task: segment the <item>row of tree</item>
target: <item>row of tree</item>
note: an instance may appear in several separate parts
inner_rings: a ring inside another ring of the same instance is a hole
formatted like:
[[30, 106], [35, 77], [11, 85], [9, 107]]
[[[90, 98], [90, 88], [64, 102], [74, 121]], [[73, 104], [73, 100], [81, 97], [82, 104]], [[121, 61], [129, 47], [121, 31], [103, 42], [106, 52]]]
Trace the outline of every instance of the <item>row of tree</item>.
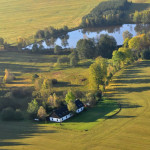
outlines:
[[132, 38], [132, 35], [130, 34], [126, 31], [124, 35], [125, 40], [124, 41], [123, 47], [119, 48], [118, 50], [114, 50], [112, 55], [112, 59], [108, 59], [110, 60], [100, 57], [96, 58], [94, 63], [89, 67], [90, 76], [89, 77], [89, 87], [91, 87], [91, 89], [98, 91], [103, 91], [115, 72], [119, 70], [125, 66], [132, 63], [140, 58], [146, 59], [150, 59], [150, 33], [140, 35]]
[[147, 24], [145, 23], [150, 23], [150, 11], [149, 10], [145, 10], [141, 12], [136, 11], [133, 15], [133, 21], [136, 23], [142, 23]]
[[63, 39], [63, 36], [67, 34], [69, 30], [67, 26], [63, 26], [65, 27], [58, 29], [54, 29], [56, 28], [49, 26], [51, 27], [48, 27], [43, 30], [38, 30], [35, 35], [35, 37], [34, 35], [35, 39], [49, 39], [53, 37], [54, 38], [62, 37]]
[[101, 38], [97, 41], [96, 41], [93, 39], [82, 39], [77, 42], [76, 50], [77, 50], [79, 58], [82, 59], [88, 59], [95, 58], [99, 56], [101, 56], [105, 58], [111, 58], [112, 56], [112, 54], [113, 50], [117, 48], [117, 43], [114, 37], [110, 36], [106, 34], [103, 34], [99, 37]]

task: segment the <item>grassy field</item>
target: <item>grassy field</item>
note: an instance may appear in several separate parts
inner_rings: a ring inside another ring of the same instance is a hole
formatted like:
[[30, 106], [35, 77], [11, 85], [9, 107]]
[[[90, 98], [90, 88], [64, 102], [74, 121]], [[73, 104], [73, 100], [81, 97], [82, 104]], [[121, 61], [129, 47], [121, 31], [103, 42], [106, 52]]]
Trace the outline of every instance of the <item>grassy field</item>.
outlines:
[[[23, 37], [27, 38], [33, 35], [39, 29], [43, 29], [48, 26], [61, 27], [65, 25], [69, 26], [70, 27], [77, 27], [81, 22], [81, 18], [85, 15], [89, 13], [92, 9], [102, 1], [107, 1], [105, 0], [52, 0], [19, 0], [1, 0], [0, 3], [0, 37], [3, 37], [7, 42], [11, 43], [15, 43], [17, 38], [19, 37]], [[148, 5], [143, 3], [150, 3], [150, 0], [133, 0], [133, 2], [138, 3], [133, 8], [133, 10], [140, 10], [147, 9]]]
[[[69, 121], [64, 124], [64, 128], [71, 129], [80, 129], [78, 130], [69, 130], [61, 129], [58, 124], [58, 128], [57, 128], [50, 124], [39, 124], [27, 121], [19, 122], [4, 122], [0, 121], [0, 149], [11, 149], [18, 150], [22, 149], [43, 150], [47, 149], [55, 150], [59, 149], [66, 150], [74, 150], [78, 149], [83, 150], [89, 149], [94, 150], [104, 149], [105, 150], [122, 149], [120, 150], [126, 149], [130, 150], [137, 149], [141, 150], [142, 149], [148, 150], [150, 146], [150, 132], [149, 128], [150, 124], [150, 103], [149, 99], [150, 95], [150, 61], [142, 61], [135, 64], [116, 74], [113, 81], [107, 89], [106, 94], [107, 97], [114, 102], [118, 102], [121, 104], [122, 108], [121, 112], [114, 117], [106, 120], [99, 120], [102, 116], [98, 114], [95, 108], [92, 109], [87, 112], [85, 121], [88, 121], [84, 123], [82, 118], [85, 114], [81, 114], [81, 118], [73, 118]], [[12, 53], [0, 53], [1, 73], [2, 76], [4, 68], [11, 68], [18, 76], [18, 78], [22, 78], [20, 82], [26, 81], [28, 86], [28, 82], [32, 73], [39, 72], [43, 73], [48, 76], [51, 76], [52, 74], [61, 79], [61, 74], [64, 79], [67, 74], [71, 76], [71, 68], [67, 68], [62, 71], [61, 69], [55, 70], [51, 65], [51, 63], [56, 61], [56, 56], [40, 55], [40, 57], [37, 55], [31, 56], [33, 55], [23, 54], [22, 58], [20, 53], [16, 54]], [[86, 64], [83, 70], [83, 66], [72, 73], [78, 75], [79, 70], [82, 76], [87, 74], [87, 69]], [[15, 83], [11, 86], [22, 86], [21, 84]], [[79, 131], [84, 129], [91, 129], [88, 131]], [[96, 117], [91, 118], [90, 113]], [[84, 65], [83, 61], [81, 64]]]
[[77, 27], [81, 22], [81, 18], [92, 10], [98, 3], [105, 0], [51, 0], [6, 0], [1, 0], [0, 3], [0, 36], [6, 39], [6, 41], [10, 42], [11, 43], [16, 42], [16, 39], [21, 36], [22, 37], [28, 37], [34, 34], [39, 29], [44, 29], [44, 28], [49, 26], [60, 27], [66, 25], [70, 27]]
[[57, 58], [61, 56], [57, 55], [47, 55], [35, 54], [31, 54], [16, 52], [0, 52], [0, 78], [4, 77], [4, 73], [5, 69], [10, 69], [12, 73], [16, 76], [16, 80], [15, 80], [10, 84], [6, 84], [6, 87], [16, 87], [31, 86], [33, 85], [31, 79], [32, 79], [32, 75], [36, 73], [42, 77], [48, 78], [51, 79], [56, 79], [59, 81], [59, 85], [55, 87], [54, 88], [55, 91], [66, 90], [72, 88], [81, 88], [85, 90], [86, 90], [86, 87], [83, 88], [83, 86], [88, 81], [80, 81], [84, 78], [85, 78], [87, 79], [88, 75], [88, 68], [93, 61], [94, 60], [85, 60], [80, 62], [78, 67], [74, 69], [68, 65], [59, 66], [55, 66], [56, 61], [57, 63]]

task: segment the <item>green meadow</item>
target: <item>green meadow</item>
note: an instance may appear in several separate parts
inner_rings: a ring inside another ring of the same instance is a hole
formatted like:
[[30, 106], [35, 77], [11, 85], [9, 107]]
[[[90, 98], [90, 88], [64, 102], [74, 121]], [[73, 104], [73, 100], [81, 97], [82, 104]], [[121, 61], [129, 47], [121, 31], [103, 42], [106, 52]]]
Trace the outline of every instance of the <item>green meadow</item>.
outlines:
[[[150, 141], [150, 132], [149, 128], [150, 122], [149, 118], [150, 116], [150, 103], [149, 99], [150, 95], [150, 61], [140, 61], [118, 72], [113, 78], [113, 80], [107, 88], [104, 96], [108, 98], [96, 106], [61, 124], [63, 125], [52, 123], [39, 123], [26, 120], [18, 122], [10, 122], [0, 121], [0, 149], [13, 149], [17, 150], [24, 149], [42, 150], [49, 149], [55, 150], [59, 149], [70, 150], [82, 149], [80, 150], [90, 149], [94, 150], [103, 149], [109, 150], [114, 149], [149, 149]], [[81, 83], [81, 79], [88, 77], [88, 67], [93, 60], [87, 60], [83, 62], [80, 62], [79, 67], [75, 68], [71, 68], [66, 66], [59, 67], [53, 66], [59, 56], [31, 54], [24, 53], [0, 52], [0, 75], [3, 76], [5, 68], [10, 69], [14, 72], [17, 78], [13, 83], [6, 85], [6, 88], [12, 87], [32, 86], [31, 79], [32, 74], [38, 73], [42, 76], [45, 76], [51, 78], [57, 78], [61, 83], [62, 87], [55, 87], [55, 90], [59, 92], [72, 88], [80, 88], [85, 91], [87, 87], [87, 83]], [[117, 103], [121, 103], [121, 110], [116, 116], [109, 117], [119, 111]], [[22, 103], [21, 99], [18, 100]]]

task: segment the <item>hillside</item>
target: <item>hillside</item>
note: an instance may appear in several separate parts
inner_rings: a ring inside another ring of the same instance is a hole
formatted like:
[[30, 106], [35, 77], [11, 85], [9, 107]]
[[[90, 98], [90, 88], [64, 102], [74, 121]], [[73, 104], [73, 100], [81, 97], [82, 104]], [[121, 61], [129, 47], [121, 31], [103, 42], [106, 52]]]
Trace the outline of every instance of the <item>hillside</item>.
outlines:
[[97, 125], [92, 129], [88, 131], [83, 131], [83, 132], [71, 130], [66, 130], [55, 128], [48, 124], [37, 124], [29, 122], [22, 122], [18, 123], [14, 122], [9, 123], [3, 122], [0, 123], [0, 138], [1, 140], [0, 145], [2, 149], [33, 149], [37, 150], [54, 149], [56, 150], [61, 148], [62, 150], [67, 148], [68, 150], [79, 149], [91, 149], [96, 150], [101, 148], [106, 150], [117, 149], [145, 149], [149, 149], [150, 143], [149, 137], [150, 133], [149, 127], [150, 121], [149, 122], [150, 112], [150, 104], [149, 100], [150, 94], [150, 77], [148, 76], [150, 73], [150, 61], [144, 61], [133, 64], [134, 65], [127, 68], [123, 71], [121, 71], [115, 76], [113, 81], [107, 89], [107, 96], [112, 100], [116, 101], [120, 103], [122, 107], [122, 109], [120, 113], [114, 117], [106, 120]]

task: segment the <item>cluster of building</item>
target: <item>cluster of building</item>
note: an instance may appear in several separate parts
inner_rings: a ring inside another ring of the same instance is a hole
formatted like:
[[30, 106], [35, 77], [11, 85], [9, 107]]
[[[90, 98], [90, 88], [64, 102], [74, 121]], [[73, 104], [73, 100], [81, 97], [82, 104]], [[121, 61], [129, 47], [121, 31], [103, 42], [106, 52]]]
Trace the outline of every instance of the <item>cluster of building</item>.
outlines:
[[[62, 122], [72, 117], [73, 115], [68, 109], [66, 105], [62, 107], [55, 110], [53, 110], [53, 112], [49, 115], [47, 119], [50, 121], [55, 122]], [[84, 110], [84, 105], [78, 98], [76, 101], [75, 99], [75, 104], [77, 108], [76, 113], [78, 114]]]

